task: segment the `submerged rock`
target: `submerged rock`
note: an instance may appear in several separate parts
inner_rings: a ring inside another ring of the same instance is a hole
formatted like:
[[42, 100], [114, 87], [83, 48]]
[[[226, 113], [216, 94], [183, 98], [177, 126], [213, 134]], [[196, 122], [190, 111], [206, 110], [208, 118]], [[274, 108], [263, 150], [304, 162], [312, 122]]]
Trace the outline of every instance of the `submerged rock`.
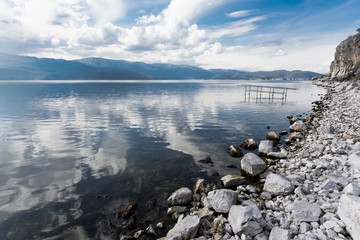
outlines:
[[213, 162], [211, 158], [212, 157], [207, 156], [209, 157], [204, 158], [206, 159], [199, 160], [199, 162], [207, 164], [213, 164]]
[[171, 195], [167, 200], [169, 206], [180, 205], [185, 205], [191, 202], [192, 198], [192, 192], [189, 188], [185, 187], [183, 187], [177, 190], [173, 193]]
[[239, 158], [243, 156], [243, 153], [240, 148], [235, 147], [235, 146], [232, 145], [228, 147], [227, 152], [233, 157]]
[[269, 174], [266, 178], [263, 190], [272, 194], [273, 195], [277, 196], [280, 195], [286, 195], [290, 194], [294, 190], [294, 186], [293, 185], [288, 179], [283, 176], [276, 174]]
[[240, 146], [241, 147], [247, 150], [255, 150], [258, 146], [258, 145], [255, 141], [254, 139], [248, 139], [244, 141], [243, 141]]
[[256, 155], [252, 153], [247, 153], [243, 158], [241, 161], [241, 166], [242, 170], [249, 174], [253, 176], [256, 176], [260, 174], [266, 170], [267, 166], [265, 162], [261, 158]]
[[246, 182], [246, 181], [245, 177], [235, 174], [230, 174], [232, 175], [227, 175], [221, 178], [221, 180], [225, 188], [237, 187], [238, 186]]
[[230, 190], [226, 189], [219, 189], [221, 190], [216, 190], [209, 192], [206, 198], [209, 205], [218, 213], [228, 213], [228, 212], [232, 205], [236, 203], [237, 201], [238, 193], [235, 191]]
[[167, 239], [172, 239], [176, 240], [189, 239], [194, 238], [197, 233], [200, 223], [200, 217], [196, 215], [192, 215], [194, 216], [188, 216], [181, 220], [167, 233], [166, 238]]
[[138, 206], [139, 205], [135, 203], [131, 203], [128, 205], [124, 206], [120, 208], [117, 214], [117, 217], [120, 218], [128, 219], [130, 216], [134, 214], [134, 212]]

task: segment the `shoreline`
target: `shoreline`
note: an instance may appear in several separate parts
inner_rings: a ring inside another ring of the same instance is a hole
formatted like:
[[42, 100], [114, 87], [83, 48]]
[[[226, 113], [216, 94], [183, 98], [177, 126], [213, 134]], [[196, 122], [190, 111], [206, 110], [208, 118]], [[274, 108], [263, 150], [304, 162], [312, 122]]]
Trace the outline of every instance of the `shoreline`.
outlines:
[[[320, 78], [312, 83], [328, 89], [328, 95], [316, 102], [317, 106], [312, 115], [310, 121], [306, 122], [307, 127], [306, 131], [294, 131], [301, 134], [294, 138], [292, 144], [279, 148], [286, 157], [274, 156], [267, 163], [267, 170], [260, 175], [260, 187], [248, 186], [241, 176], [231, 180], [229, 185], [223, 181], [228, 188], [215, 189], [214, 185], [207, 184], [204, 179], [198, 180], [195, 184], [194, 191], [187, 188], [182, 188], [171, 195], [168, 200], [169, 206], [168, 212], [177, 222], [164, 239], [282, 239], [351, 239], [359, 239], [356, 230], [351, 224], [357, 226], [354, 222], [351, 215], [360, 213], [360, 209], [349, 212], [342, 208], [348, 208], [349, 200], [360, 205], [360, 170], [351, 167], [348, 160], [355, 161], [360, 155], [360, 85], [359, 81], [337, 81], [327, 78]], [[266, 182], [271, 181], [269, 176], [282, 176], [274, 181], [279, 181], [272, 190]], [[148, 239], [144, 230], [143, 236], [137, 238]], [[225, 209], [219, 209], [217, 205], [225, 205]], [[263, 188], [264, 184], [268, 186], [265, 192]], [[284, 189], [280, 189], [282, 184], [286, 185]]]

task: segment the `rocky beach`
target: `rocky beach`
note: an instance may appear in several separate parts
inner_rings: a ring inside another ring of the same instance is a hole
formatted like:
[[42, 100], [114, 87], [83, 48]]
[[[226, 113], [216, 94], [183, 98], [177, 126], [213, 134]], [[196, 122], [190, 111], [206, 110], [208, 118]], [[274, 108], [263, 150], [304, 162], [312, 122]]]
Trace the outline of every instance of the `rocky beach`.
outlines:
[[[271, 132], [259, 144], [259, 156], [248, 152], [241, 160], [242, 175], [234, 170], [234, 174], [221, 177], [222, 189], [201, 179], [197, 180], [193, 189], [181, 188], [174, 192], [168, 199], [168, 215], [177, 221], [170, 231], [161, 239], [267, 239], [280, 240], [285, 239], [360, 239], [360, 93], [360, 86], [358, 64], [358, 49], [360, 33], [342, 42], [338, 47], [328, 76], [313, 79], [313, 83], [326, 88], [329, 92], [314, 104], [313, 112], [309, 117], [299, 118], [288, 116], [290, 120], [289, 135], [283, 141], [286, 145], [277, 144], [278, 152], [271, 151], [280, 139], [280, 133]], [[258, 144], [249, 138], [240, 145], [244, 148], [254, 148]], [[235, 157], [241, 156], [241, 149], [235, 146], [230, 146], [228, 152]], [[258, 180], [256, 184], [249, 184], [247, 180], [249, 176]], [[142, 231], [137, 237], [146, 238], [146, 231]]]
[[243, 172], [260, 178], [258, 186], [247, 185], [245, 177], [235, 174], [221, 177], [223, 189], [215, 189], [214, 185], [208, 184], [202, 179], [197, 180], [193, 190], [182, 188], [173, 193], [168, 200], [169, 207], [168, 212], [177, 222], [164, 239], [310, 239], [360, 239], [360, 183], [360, 111], [360, 81], [339, 81], [327, 78], [322, 78], [313, 82], [327, 88], [329, 93], [320, 101], [315, 104], [314, 113], [310, 118], [296, 120], [290, 127], [291, 132], [287, 140], [292, 142], [287, 146], [279, 146], [279, 152], [271, 152], [272, 146], [268, 147], [274, 140], [265, 140], [260, 142], [259, 151], [265, 157], [261, 158], [252, 153], [246, 154], [242, 160], [241, 167]]

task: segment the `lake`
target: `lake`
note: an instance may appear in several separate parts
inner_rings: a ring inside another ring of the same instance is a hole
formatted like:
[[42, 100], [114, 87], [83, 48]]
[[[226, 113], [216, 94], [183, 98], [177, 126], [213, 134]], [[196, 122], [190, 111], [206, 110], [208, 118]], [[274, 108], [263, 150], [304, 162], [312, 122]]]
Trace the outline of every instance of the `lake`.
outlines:
[[[196, 80], [192, 81], [39, 81], [0, 81], [0, 239], [26, 239], [43, 238], [56, 235], [73, 226], [81, 226], [81, 231], [90, 238], [119, 234], [121, 222], [115, 217], [119, 206], [132, 202], [140, 204], [137, 210], [138, 222], [137, 227], [152, 224], [155, 218], [161, 218], [166, 205], [166, 199], [173, 191], [182, 186], [192, 187], [197, 178], [203, 178], [218, 184], [222, 175], [239, 172], [240, 160], [232, 157], [225, 151], [229, 145], [238, 145], [247, 138], [253, 138], [258, 142], [266, 137], [267, 132], [288, 130], [289, 124], [286, 116], [311, 113], [311, 101], [318, 100], [325, 90], [315, 86], [308, 81], [214, 81]], [[243, 84], [261, 85], [290, 88], [285, 99], [276, 99], [282, 94], [275, 94], [274, 99], [267, 93], [263, 93], [261, 99], [253, 92], [245, 95], [245, 88]], [[208, 156], [212, 158], [214, 166], [198, 163]], [[152, 198], [157, 198], [157, 207], [149, 207], [145, 204]], [[229, 164], [237, 165], [237, 169], [227, 168]]]

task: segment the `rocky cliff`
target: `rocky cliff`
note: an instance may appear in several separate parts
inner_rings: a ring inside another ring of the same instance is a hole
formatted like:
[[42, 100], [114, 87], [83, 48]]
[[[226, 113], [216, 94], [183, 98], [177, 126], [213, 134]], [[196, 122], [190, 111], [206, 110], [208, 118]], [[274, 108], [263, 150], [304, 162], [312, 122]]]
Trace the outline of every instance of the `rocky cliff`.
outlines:
[[350, 74], [349, 78], [350, 77], [354, 77], [354, 73], [358, 79], [360, 77], [360, 31], [354, 35], [349, 37], [345, 40], [340, 43], [336, 49], [334, 60], [331, 64], [330, 69], [330, 77], [333, 78], [339, 77], [341, 78], [345, 77]]

